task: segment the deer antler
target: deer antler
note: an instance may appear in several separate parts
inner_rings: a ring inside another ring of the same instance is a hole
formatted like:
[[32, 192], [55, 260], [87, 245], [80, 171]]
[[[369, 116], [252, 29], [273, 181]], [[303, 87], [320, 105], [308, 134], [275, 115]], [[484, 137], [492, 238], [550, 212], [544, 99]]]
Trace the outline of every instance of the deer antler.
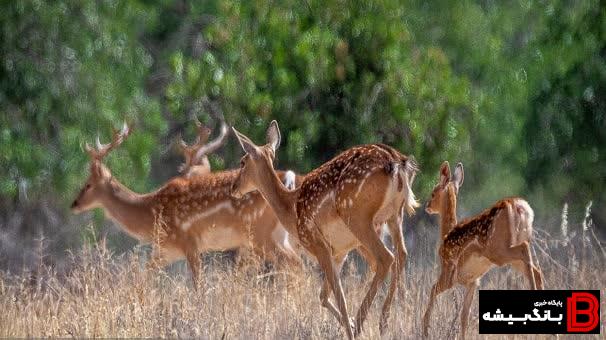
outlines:
[[211, 130], [200, 122], [197, 117], [194, 117], [198, 132], [198, 136], [194, 144], [189, 145], [180, 138], [179, 148], [185, 159], [185, 162], [180, 166], [179, 170], [182, 174], [188, 172], [193, 166], [202, 165], [208, 165], [207, 155], [215, 151], [224, 144], [228, 133], [228, 126], [221, 111], [207, 99], [203, 99], [204, 104], [208, 107], [212, 114], [221, 122], [221, 126], [219, 136], [210, 142], [207, 143]]
[[211, 129], [202, 124], [196, 117], [195, 122], [197, 129], [198, 133], [195, 141], [192, 145], [188, 145], [181, 137], [180, 139], [179, 146], [180, 150], [184, 157], [185, 161], [178, 170], [181, 172], [185, 172], [193, 166], [198, 164], [197, 160], [194, 156], [198, 154], [199, 150], [203, 148], [209, 137], [211, 133]]
[[211, 103], [207, 101], [207, 104], [211, 112], [221, 123], [220, 131], [219, 136], [199, 149], [195, 154], [192, 160], [196, 164], [201, 161], [202, 158], [211, 153], [216, 151], [220, 147], [224, 144], [229, 131], [228, 126], [225, 121], [223, 113], [216, 106]]
[[85, 151], [89, 154], [91, 158], [98, 160], [102, 160], [109, 152], [121, 144], [129, 135], [131, 130], [125, 121], [122, 128], [119, 132], [114, 128], [112, 128], [113, 132], [112, 142], [103, 145], [100, 141], [99, 136], [97, 136], [96, 143], [96, 148], [91, 147], [87, 142], [85, 145]]

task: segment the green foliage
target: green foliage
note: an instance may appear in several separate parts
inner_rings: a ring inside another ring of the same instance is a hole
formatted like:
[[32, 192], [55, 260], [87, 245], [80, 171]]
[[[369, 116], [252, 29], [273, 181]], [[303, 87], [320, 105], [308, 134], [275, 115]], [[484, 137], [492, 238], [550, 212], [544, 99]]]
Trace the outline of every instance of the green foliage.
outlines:
[[[439, 46], [418, 46], [406, 21], [405, 10], [398, 1], [344, 3], [340, 1], [327, 1], [310, 4], [296, 1], [269, 4], [262, 2], [223, 1], [214, 14], [216, 18], [203, 33], [210, 47], [201, 57], [187, 56], [181, 50], [172, 55], [171, 64], [175, 79], [166, 90], [172, 110], [179, 110], [193, 97], [211, 96], [223, 104], [230, 122], [260, 141], [270, 119], [278, 119], [285, 134], [283, 148], [280, 153], [280, 163], [304, 172], [333, 157], [335, 153], [355, 144], [383, 141], [419, 158], [427, 169], [435, 168], [441, 160], [452, 154], [469, 152], [469, 132], [463, 127], [474, 120], [474, 105], [470, 96], [470, 83], [464, 75], [457, 75], [451, 67], [448, 56]], [[230, 159], [237, 159], [242, 152], [237, 151]]]
[[[531, 96], [527, 110], [529, 117], [526, 124], [526, 147], [529, 151], [529, 157], [526, 178], [533, 188], [547, 197], [560, 197], [570, 202], [576, 215], [580, 218], [584, 202], [592, 200], [597, 201], [597, 206], [603, 206], [606, 202], [605, 186], [606, 170], [606, 95], [606, 17], [603, 7], [593, 6], [595, 2], [588, 1], [563, 5], [554, 8], [555, 16], [547, 23], [551, 33], [548, 41], [540, 40], [538, 45], [543, 55], [553, 60], [554, 67], [548, 75], [543, 77], [538, 91]], [[604, 211], [598, 211], [599, 218], [606, 218]]]
[[[175, 173], [178, 155], [167, 156], [168, 144], [178, 132], [193, 133], [189, 119], [195, 115], [208, 122], [204, 104], [207, 100], [221, 107], [229, 123], [261, 142], [269, 120], [278, 119], [283, 133], [283, 144], [278, 154], [278, 164], [305, 173], [346, 148], [360, 143], [383, 142], [415, 156], [423, 168], [414, 189], [423, 198], [437, 179], [437, 169], [442, 160], [464, 161], [467, 173], [462, 206], [475, 211], [506, 195], [528, 195], [539, 215], [546, 216], [564, 201], [584, 205], [588, 199], [604, 204], [605, 148], [606, 15], [598, 0], [566, 1], [353, 1], [206, 1], [60, 1], [6, 1], [1, 5], [0, 128], [0, 197], [18, 198], [19, 193], [61, 195], [72, 193], [84, 179], [87, 159], [81, 149], [82, 141], [92, 141], [98, 131], [107, 140], [110, 128], [125, 119], [135, 124], [134, 134], [108, 163], [117, 176], [135, 190], [145, 191]], [[233, 141], [210, 160], [215, 168], [234, 167], [242, 153]], [[156, 180], [147, 178], [152, 169]]]
[[136, 175], [143, 175], [149, 171], [149, 156], [164, 122], [158, 118], [160, 109], [145, 92], [144, 81], [152, 60], [138, 39], [141, 31], [146, 29], [153, 12], [135, 1], [67, 1], [5, 1], [0, 6], [1, 37], [0, 92], [0, 162], [2, 170], [0, 177], [0, 195], [11, 197], [21, 193], [53, 193], [44, 189], [50, 185], [56, 193], [71, 192], [82, 182], [87, 159], [81, 147], [84, 140], [93, 143], [95, 134], [100, 132], [103, 138], [109, 138], [110, 127], [119, 125], [124, 120], [133, 122], [137, 130], [137, 147], [129, 146], [125, 148], [136, 165], [127, 178], [135, 186], [142, 187], [144, 182], [138, 181]]

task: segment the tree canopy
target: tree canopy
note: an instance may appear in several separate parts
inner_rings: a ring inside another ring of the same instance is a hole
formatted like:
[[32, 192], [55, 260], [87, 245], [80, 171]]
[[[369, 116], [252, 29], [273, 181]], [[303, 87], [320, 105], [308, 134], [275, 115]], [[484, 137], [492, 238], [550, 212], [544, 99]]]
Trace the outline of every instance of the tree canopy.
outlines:
[[[259, 141], [271, 119], [279, 120], [284, 140], [278, 155], [279, 166], [305, 173], [348, 147], [362, 143], [383, 142], [415, 157], [423, 169], [414, 186], [418, 196], [425, 197], [437, 179], [438, 167], [442, 160], [463, 161], [467, 170], [463, 208], [474, 212], [505, 195], [526, 195], [541, 217], [549, 216], [565, 202], [582, 208], [591, 199], [596, 206], [605, 206], [606, 147], [606, 9], [597, 0], [565, 1], [336, 1], [152, 1], [9, 1], [0, 3], [1, 64], [0, 81], [0, 201], [13, 208], [37, 200], [51, 200], [57, 209], [65, 210], [87, 174], [86, 157], [81, 144], [93, 141], [97, 133], [109, 139], [111, 126], [119, 126], [124, 119], [134, 126], [133, 136], [107, 162], [117, 177], [136, 191], [151, 190], [176, 173], [178, 156], [171, 152], [171, 142], [179, 132], [193, 133], [192, 116], [211, 122], [206, 101], [220, 107], [228, 122]], [[242, 152], [233, 140], [211, 159], [215, 169], [235, 167]], [[606, 221], [605, 209], [595, 209], [598, 225]]]

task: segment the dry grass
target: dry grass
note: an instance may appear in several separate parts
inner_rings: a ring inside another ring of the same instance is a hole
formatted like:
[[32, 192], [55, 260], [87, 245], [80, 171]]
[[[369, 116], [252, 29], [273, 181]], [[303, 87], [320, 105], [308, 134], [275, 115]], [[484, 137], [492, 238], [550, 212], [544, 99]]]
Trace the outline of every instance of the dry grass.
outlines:
[[[194, 291], [184, 264], [159, 272], [142, 271], [145, 253], [138, 249], [123, 256], [113, 256], [103, 247], [99, 246], [73, 255], [69, 273], [58, 274], [42, 264], [36, 273], [13, 276], [0, 272], [0, 337], [151, 337], [252, 338], [270, 339], [281, 338], [342, 338], [344, 334], [333, 317], [319, 305], [319, 273], [311, 267], [302, 275], [295, 276], [278, 273], [274, 275], [261, 275], [232, 270], [232, 266], [210, 261], [205, 266], [205, 277], [202, 289]], [[558, 240], [539, 229], [535, 244], [536, 258], [544, 272], [546, 289], [603, 289], [606, 283], [605, 260], [602, 245], [585, 230], [577, 235], [564, 235]], [[394, 302], [387, 338], [421, 338], [420, 320], [426, 304], [430, 287], [437, 274], [432, 261], [416, 257], [411, 252], [405, 280], [401, 283], [405, 290]], [[462, 290], [458, 288], [441, 295], [435, 308], [430, 329], [432, 339], [453, 339], [458, 333], [458, 310], [462, 301]], [[522, 276], [506, 268], [491, 271], [482, 281], [482, 289], [526, 289], [526, 282]], [[368, 284], [367, 277], [358, 275], [351, 261], [342, 274], [350, 309], [357, 308]], [[361, 338], [379, 339], [378, 324], [380, 305], [385, 295], [386, 284], [371, 309]], [[478, 339], [477, 296], [472, 307], [469, 337]], [[432, 251], [434, 246], [425, 244], [423, 250]], [[533, 336], [517, 336], [517, 338], [533, 338]], [[510, 338], [502, 335], [490, 338]], [[602, 321], [602, 335], [606, 331]]]
[[[97, 248], [75, 256], [72, 270], [67, 275], [57, 275], [44, 268], [35, 277], [23, 275], [12, 277], [4, 275], [0, 281], [0, 337], [44, 336], [105, 337], [199, 337], [215, 339], [224, 338], [341, 338], [342, 334], [333, 317], [320, 307], [318, 295], [319, 275], [312, 270], [300, 276], [272, 275], [262, 277], [235, 271], [211, 264], [207, 265], [204, 286], [199, 292], [194, 291], [186, 271], [182, 267], [174, 273], [147, 273], [140, 269], [142, 260], [136, 252], [116, 259], [102, 249]], [[412, 266], [407, 270], [406, 293], [396, 299], [387, 338], [420, 338], [420, 318], [425, 306], [430, 285], [436, 274], [434, 270]], [[432, 337], [443, 339], [452, 338], [458, 329], [457, 311], [462, 299], [461, 291], [456, 289], [440, 296], [433, 316], [431, 328]], [[522, 276], [502, 268], [485, 278], [481, 287], [488, 289], [511, 287], [524, 289]], [[580, 279], [570, 281], [571, 286], [578, 288], [604, 288], [605, 275], [602, 270], [587, 264], [576, 271]], [[347, 297], [356, 308], [362, 297], [366, 280], [349, 271], [343, 274]], [[542, 264], [548, 288], [565, 288], [569, 285], [555, 264]], [[362, 338], [378, 338], [378, 321], [379, 307], [375, 302], [364, 330]], [[473, 338], [477, 328], [477, 302], [476, 298], [469, 335]]]

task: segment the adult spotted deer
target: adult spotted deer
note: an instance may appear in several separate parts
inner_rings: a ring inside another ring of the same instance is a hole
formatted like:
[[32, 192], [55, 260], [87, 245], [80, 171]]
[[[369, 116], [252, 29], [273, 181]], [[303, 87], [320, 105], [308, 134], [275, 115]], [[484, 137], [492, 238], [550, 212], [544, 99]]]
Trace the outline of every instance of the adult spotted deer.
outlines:
[[[207, 144], [208, 139], [212, 132], [211, 129], [202, 124], [197, 118], [194, 121], [196, 126], [197, 134], [195, 142], [189, 145], [181, 138], [178, 144], [181, 152], [184, 158], [184, 163], [180, 165], [179, 170], [184, 178], [190, 178], [194, 176], [203, 176], [211, 173], [210, 163], [208, 159], [209, 154], [216, 151], [226, 141], [228, 129], [222, 114], [218, 114], [221, 124], [219, 137]], [[278, 223], [272, 222], [270, 223], [258, 223], [254, 226], [257, 242], [252, 243], [249, 247], [243, 247], [238, 250], [238, 258], [241, 259], [243, 253], [248, 253], [253, 248], [260, 248], [253, 251], [254, 255], [262, 255], [264, 251], [269, 246], [278, 250], [282, 249], [284, 234], [288, 239], [288, 244], [299, 252], [299, 246], [296, 237], [289, 233]], [[302, 182], [302, 177], [298, 176], [293, 171], [279, 172], [286, 187], [290, 189], [294, 189], [297, 183]], [[288, 256], [283, 256], [278, 259], [290, 258], [292, 254]], [[289, 246], [286, 246], [285, 251], [290, 252]], [[278, 266], [282, 264], [273, 263]]]
[[[78, 213], [99, 207], [126, 232], [143, 243], [153, 243], [152, 259], [147, 266], [160, 267], [183, 258], [187, 259], [196, 287], [199, 276], [200, 253], [213, 250], [225, 250], [248, 247], [255, 253], [270, 261], [291, 267], [300, 265], [300, 259], [289, 245], [286, 231], [280, 227], [276, 216], [259, 193], [251, 193], [238, 199], [230, 195], [230, 189], [238, 175], [238, 171], [226, 171], [188, 178], [178, 177], [171, 180], [154, 192], [143, 194], [133, 192], [120, 183], [102, 162], [109, 152], [121, 144], [131, 132], [126, 123], [121, 131], [115, 133], [111, 143], [104, 145], [97, 140], [97, 147], [93, 148], [86, 144], [86, 150], [90, 157], [90, 174], [88, 180], [71, 206], [73, 212]], [[259, 232], [259, 225], [269, 225], [274, 227], [271, 238]], [[284, 178], [284, 172], [278, 175]]]
[[493, 267], [510, 264], [526, 276], [532, 289], [543, 288], [542, 275], [537, 266], [533, 263], [529, 244], [532, 236], [534, 212], [526, 201], [520, 198], [509, 198], [501, 200], [478, 215], [457, 223], [456, 208], [457, 196], [464, 179], [463, 165], [458, 162], [452, 178], [448, 162], [444, 162], [440, 168], [439, 182], [434, 188], [426, 209], [428, 214], [438, 214], [440, 219], [441, 243], [439, 250], [441, 269], [437, 282], [433, 285], [428, 306], [423, 319], [423, 331], [427, 337], [431, 312], [437, 296], [457, 283], [465, 286], [466, 290], [461, 315], [461, 332], [464, 339], [467, 326], [470, 307], [481, 277]]
[[[391, 269], [392, 280], [383, 308], [380, 325], [381, 332], [385, 329], [391, 304], [406, 258], [406, 252], [401, 228], [404, 211], [412, 213], [417, 204], [411, 188], [412, 180], [417, 169], [414, 161], [388, 146], [380, 144], [364, 145], [351, 148], [306, 175], [301, 185], [294, 190], [288, 190], [283, 184], [273, 167], [274, 156], [280, 143], [280, 132], [276, 121], [272, 121], [267, 131], [267, 145], [256, 146], [249, 138], [233, 129], [246, 155], [242, 158], [240, 173], [232, 188], [232, 194], [240, 198], [256, 190], [260, 191], [287, 230], [298, 235], [299, 241], [318, 261], [325, 275], [320, 295], [322, 303], [345, 327], [348, 338], [352, 338], [359, 333], [378, 288]], [[343, 260], [349, 251], [360, 246], [375, 274], [355, 320], [350, 320], [338, 270]], [[383, 243], [377, 230], [386, 221], [397, 251], [396, 263], [392, 254]], [[332, 290], [336, 299], [337, 308], [327, 298]]]

